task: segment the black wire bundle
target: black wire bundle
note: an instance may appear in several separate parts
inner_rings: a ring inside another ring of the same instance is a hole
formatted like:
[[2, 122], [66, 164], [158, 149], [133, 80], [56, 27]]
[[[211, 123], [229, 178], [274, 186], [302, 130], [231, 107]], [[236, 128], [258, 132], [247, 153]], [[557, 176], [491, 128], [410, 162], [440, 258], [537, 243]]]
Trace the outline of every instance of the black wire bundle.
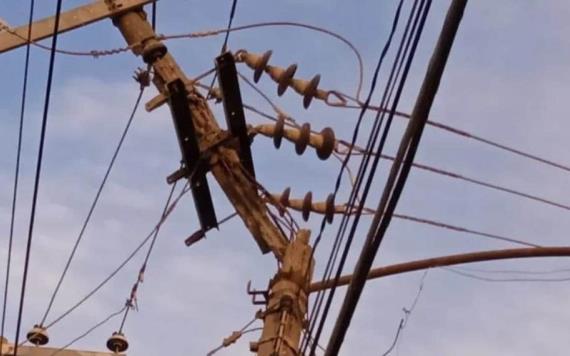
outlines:
[[58, 0], [56, 10], [54, 25], [54, 35], [52, 40], [49, 65], [47, 82], [40, 137], [36, 168], [33, 194], [29, 225], [24, 264], [24, 268], [21, 287], [15, 339], [14, 356], [17, 356], [20, 331], [23, 313], [27, 279], [32, 244], [38, 193], [39, 193], [39, 184], [41, 175], [41, 171], [46, 132], [47, 128], [47, 123], [53, 78], [59, 26], [60, 18], [62, 7], [62, 0]]
[[[354, 186], [349, 199], [348, 206], [351, 207], [357, 204], [356, 213], [343, 216], [329, 259], [323, 280], [328, 280], [332, 274], [332, 270], [335, 264], [351, 218], [353, 219], [351, 228], [344, 246], [340, 261], [337, 267], [335, 279], [339, 278], [343, 268], [355, 234], [377, 167], [378, 161], [384, 147], [391, 125], [415, 52], [431, 2], [415, 0], [409, 15], [389, 77], [387, 81], [381, 101], [380, 107], [392, 107], [389, 111], [377, 112], [365, 151], [375, 153], [365, 155], [361, 161]], [[314, 339], [310, 355], [314, 354], [328, 314], [336, 289], [332, 288], [329, 293]], [[312, 336], [324, 297], [322, 293], [315, 301], [316, 307], [312, 311], [310, 327], [308, 331], [309, 337]], [[387, 50], [397, 23], [397, 19], [402, 3], [401, 1], [395, 17], [392, 33], [384, 49]], [[378, 144], [379, 134], [387, 115], [387, 119], [382, 135]], [[370, 168], [370, 160], [373, 155], [375, 158]], [[364, 180], [368, 171], [368, 179], [363, 187]]]
[[[409, 122], [401, 141], [395, 160], [392, 166], [375, 215], [372, 222], [355, 269], [327, 347], [325, 356], [337, 355], [342, 344], [358, 302], [367, 280], [367, 276], [390, 222], [395, 209], [408, 177], [434, 99], [456, 34], [466, 5], [467, 0], [454, 0], [450, 6], [439, 38], [430, 62]], [[418, 39], [425, 21], [431, 2], [427, 1], [426, 11], [423, 15], [419, 26]], [[417, 39], [412, 46], [412, 58], [417, 44]], [[379, 157], [375, 157], [374, 166], [379, 161]]]

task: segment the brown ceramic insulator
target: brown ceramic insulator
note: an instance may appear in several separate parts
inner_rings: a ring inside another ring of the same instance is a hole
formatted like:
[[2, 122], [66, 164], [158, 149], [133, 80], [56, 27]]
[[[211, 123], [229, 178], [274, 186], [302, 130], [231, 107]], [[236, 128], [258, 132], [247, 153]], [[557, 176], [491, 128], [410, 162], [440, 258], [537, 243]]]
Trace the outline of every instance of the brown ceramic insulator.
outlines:
[[273, 137], [274, 146], [278, 149], [281, 145], [282, 139], [284, 135], [285, 118], [281, 116], [280, 116], [277, 121], [274, 132]]
[[335, 203], [334, 201], [335, 197], [333, 193], [329, 194], [326, 200], [326, 204], [325, 215], [326, 220], [330, 225], [333, 221], [333, 220], [335, 212]]
[[322, 160], [328, 159], [333, 152], [335, 147], [335, 135], [333, 129], [329, 127], [325, 127], [320, 134], [323, 140], [322, 145], [316, 149], [318, 157]]
[[303, 200], [302, 211], [302, 217], [304, 221], [308, 221], [309, 216], [311, 211], [312, 211], [312, 192], [308, 191], [310, 192], [307, 192]]
[[278, 84], [277, 92], [279, 96], [283, 95], [293, 79], [294, 76], [297, 69], [297, 65], [292, 63], [286, 70], [280, 67], [267, 65], [266, 70], [274, 81]]
[[300, 131], [300, 135], [299, 139], [295, 142], [295, 147], [296, 153], [301, 156], [304, 152], [310, 141], [311, 129], [311, 127], [309, 123], [304, 123], [301, 128]]

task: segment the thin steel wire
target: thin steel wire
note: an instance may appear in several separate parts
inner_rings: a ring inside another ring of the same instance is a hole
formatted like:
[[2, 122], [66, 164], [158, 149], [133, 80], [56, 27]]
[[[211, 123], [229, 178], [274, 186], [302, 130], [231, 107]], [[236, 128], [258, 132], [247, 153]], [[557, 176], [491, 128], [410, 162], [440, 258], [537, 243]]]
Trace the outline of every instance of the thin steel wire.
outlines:
[[136, 101], [117, 145], [114, 151], [105, 173], [92, 202], [87, 215], [83, 223], [61, 275], [51, 296], [47, 307], [41, 320], [40, 326], [43, 326], [50, 312], [56, 297], [62, 285], [64, 279], [71, 265], [71, 263], [74, 257], [97, 205], [98, 201], [109, 177], [115, 162], [122, 147], [124, 141], [128, 133], [144, 93], [145, 87], [141, 85]]
[[14, 351], [14, 356], [18, 355], [18, 345], [23, 314], [25, 296], [32, 244], [37, 202], [43, 157], [43, 153], [45, 141], [49, 108], [55, 63], [55, 51], [57, 47], [58, 31], [62, 4], [62, 0], [57, 1], [54, 25], [54, 35], [52, 39], [45, 98], [40, 136], [40, 142], [38, 151], [33, 194], [29, 225], [24, 264], [17, 320]]
[[30, 62], [30, 42], [33, 23], [35, 1], [31, 0], [29, 13], [27, 39], [24, 66], [24, 72], [21, 99], [21, 103], [19, 119], [18, 135], [16, 161], [14, 177], [10, 224], [9, 231], [8, 248], [6, 262], [6, 271], [3, 297], [3, 301], [0, 332], [0, 353], [3, 347], [7, 309], [11, 271], [13, 243], [16, 211], [20, 168], [23, 130], [26, 104], [29, 68]]

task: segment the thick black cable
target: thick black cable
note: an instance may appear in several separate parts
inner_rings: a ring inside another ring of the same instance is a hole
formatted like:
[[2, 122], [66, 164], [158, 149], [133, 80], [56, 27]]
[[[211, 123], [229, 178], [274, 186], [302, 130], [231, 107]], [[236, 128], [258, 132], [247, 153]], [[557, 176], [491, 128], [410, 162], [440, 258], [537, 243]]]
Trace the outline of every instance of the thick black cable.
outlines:
[[35, 4], [35, 0], [31, 0], [29, 13], [26, 50], [25, 55], [24, 72], [19, 120], [18, 138], [17, 145], [16, 163], [14, 177], [10, 224], [7, 256], [6, 265], [6, 272], [3, 299], [0, 333], [0, 353], [3, 346], [5, 328], [5, 323], [9, 290], [9, 284], [11, 272], [11, 265], [15, 219], [17, 201], [19, 177], [21, 154], [23, 130], [26, 104], [28, 79], [30, 58], [31, 40], [31, 33], [33, 25], [33, 21]]
[[[408, 51], [411, 39], [416, 27], [419, 16], [423, 7], [423, 2], [417, 7], [419, 1], [415, 1], [412, 8], [401, 39], [400, 43], [381, 101], [381, 105], [387, 105], [390, 99], [404, 60]], [[343, 216], [331, 253], [323, 279], [329, 279], [348, 225], [350, 216]], [[358, 197], [361, 185], [370, 160], [370, 155], [366, 155], [361, 162], [357, 176], [357, 180], [354, 186], [348, 203], [355, 204]], [[377, 139], [384, 117], [378, 112], [375, 118], [374, 123], [367, 145], [366, 151], [371, 153]], [[318, 341], [334, 296], [334, 290], [330, 290], [329, 295], [317, 333], [314, 338]], [[322, 305], [324, 294], [323, 293], [317, 307], [316, 314], [313, 315], [311, 328], [314, 329], [316, 321]], [[361, 211], [361, 207], [365, 202], [367, 195], [366, 190], [360, 202], [357, 212]], [[345, 251], [349, 249], [353, 238], [350, 235], [345, 246]], [[346, 257], [342, 257], [339, 269], [342, 269]], [[383, 145], [382, 141], [378, 152], [381, 152]], [[312, 354], [316, 349], [313, 345]], [[355, 220], [355, 225], [359, 222]]]
[[[363, 106], [358, 119], [347, 156], [352, 155], [355, 145], [360, 124], [369, 105], [373, 92], [375, 88], [378, 74], [385, 57], [390, 46], [398, 24], [403, 1], [400, 1], [395, 13], [392, 23], [392, 27], [378, 61], [375, 73], [371, 85], [371, 89], [364, 105]], [[309, 346], [309, 342], [312, 337], [313, 330], [315, 326], [316, 320], [319, 315], [325, 291], [319, 291], [313, 303], [309, 319], [309, 325], [308, 330], [305, 334], [302, 349], [304, 354]], [[330, 255], [323, 273], [323, 280], [329, 279], [332, 269], [335, 252], [340, 246], [341, 240], [338, 234], [333, 243]], [[363, 166], [361, 161], [356, 179], [348, 201], [353, 201], [358, 194], [358, 188]], [[340, 187], [341, 176], [347, 168], [349, 156], [341, 162], [341, 168], [335, 186], [334, 195], [335, 199]], [[323, 218], [317, 238], [313, 247], [313, 254], [323, 234], [325, 226], [325, 219]], [[343, 216], [339, 229], [339, 234], [346, 221], [347, 216]], [[409, 25], [409, 20], [405, 31], [407, 32]], [[377, 121], [373, 123], [376, 125]]]
[[227, 27], [227, 29], [224, 40], [221, 52], [223, 53], [227, 50], [227, 46], [229, 38], [230, 31], [232, 27], [233, 20], [234, 18], [237, 5], [237, 0], [233, 0]]
[[[387, 127], [391, 125], [403, 87], [408, 72], [418, 43], [425, 24], [425, 21], [431, 5], [431, 1], [428, 1], [423, 14], [422, 15], [418, 31], [415, 36], [414, 43], [412, 49], [412, 53], [409, 58], [406, 66], [405, 73], [402, 79], [397, 95], [398, 99], [395, 100], [390, 111]], [[357, 224], [362, 212], [362, 203], [361, 203], [349, 235], [336, 275], [334, 280], [339, 279], [349, 251], [352, 240], [356, 231]], [[374, 159], [373, 163], [373, 167], [370, 174], [364, 191], [363, 196], [367, 196], [374, 177], [374, 173], [378, 164], [384, 143], [387, 137], [388, 132], [385, 128], [381, 141], [379, 145], [378, 154]], [[336, 288], [333, 288], [329, 295], [329, 299], [327, 302], [327, 307], [330, 307], [334, 293]], [[320, 326], [320, 328], [324, 327], [324, 316]]]
[[[426, 1], [422, 0], [419, 4], [416, 12], [417, 1], [415, 1], [410, 16], [409, 20], [401, 40], [400, 46], [381, 102], [381, 106], [388, 106], [398, 79], [400, 78], [396, 94], [391, 107], [391, 111], [378, 112], [375, 121], [379, 125], [374, 125], [371, 135], [366, 148], [367, 152], [373, 152], [373, 148], [376, 144], [382, 123], [387, 112], [389, 112], [389, 116], [381, 138], [377, 148], [376, 157], [381, 156], [391, 125], [394, 113], [397, 107], [415, 52], [415, 50], [423, 29], [423, 22], [429, 11], [429, 5], [426, 7]], [[352, 225], [336, 272], [335, 279], [340, 277], [355, 235], [356, 230], [364, 207], [375, 172], [377, 168], [378, 161], [376, 158], [372, 165], [364, 191], [358, 205]], [[318, 340], [323, 329], [337, 288], [332, 288], [329, 292], [327, 300], [315, 338]], [[342, 239], [346, 231], [348, 224], [348, 217], [344, 218], [345, 223], [339, 229], [338, 238]], [[366, 167], [361, 171], [364, 173], [370, 162], [371, 155], [366, 155], [361, 163], [361, 167]], [[352, 204], [354, 204], [357, 195], [364, 178], [363, 174], [359, 179], [357, 189], [353, 197]], [[404, 71], [400, 77], [400, 72], [405, 64]], [[334, 255], [334, 259], [336, 260], [337, 249]], [[410, 29], [409, 25], [411, 20], [412, 24]]]
[[103, 190], [117, 158], [127, 134], [130, 128], [140, 103], [144, 92], [145, 86], [141, 85], [139, 93], [126, 125], [122, 133], [119, 141], [114, 151], [110, 162], [103, 178], [99, 186], [94, 199], [75, 242], [67, 262], [49, 301], [47, 308], [41, 320], [40, 326], [43, 326], [50, 312], [56, 297], [61, 287], [63, 281], [69, 269], [78, 247], [82, 239]]
[[35, 176], [34, 188], [32, 202], [30, 218], [23, 273], [18, 313], [14, 346], [14, 356], [17, 356], [21, 325], [23, 313], [29, 263], [31, 255], [31, 251], [38, 193], [39, 193], [39, 181], [40, 181], [44, 147], [49, 109], [55, 61], [55, 50], [57, 45], [60, 17], [62, 5], [62, 0], [58, 0], [57, 2], [53, 35], [52, 40], [45, 98], [41, 130]]
[[[374, 218], [357, 264], [350, 284], [331, 335], [325, 356], [337, 355], [343, 342], [355, 309], [366, 282], [366, 278], [389, 224], [394, 211], [407, 179], [434, 99], [456, 34], [463, 15], [467, 0], [454, 0], [450, 6], [438, 41], [429, 65], [412, 114], [412, 118], [404, 134], [394, 163], [391, 170], [377, 210], [379, 212]], [[379, 159], [378, 155], [375, 160]]]

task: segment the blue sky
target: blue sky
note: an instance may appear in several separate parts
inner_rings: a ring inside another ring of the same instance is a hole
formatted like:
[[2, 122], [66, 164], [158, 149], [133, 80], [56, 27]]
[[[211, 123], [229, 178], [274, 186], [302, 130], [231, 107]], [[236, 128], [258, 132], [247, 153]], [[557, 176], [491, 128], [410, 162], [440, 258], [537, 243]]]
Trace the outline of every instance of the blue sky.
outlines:
[[[433, 119], [563, 163], [570, 163], [567, 146], [570, 43], [568, 18], [570, 7], [565, 1], [470, 1], [431, 114]], [[129, 53], [97, 59], [57, 56], [24, 322], [24, 332], [41, 317], [139, 90], [130, 75], [142, 62]], [[276, 270], [272, 256], [262, 256], [240, 221], [236, 218], [189, 249], [182, 241], [199, 227], [190, 197], [185, 197], [164, 227], [139, 292], [139, 312], [130, 314], [125, 330], [131, 344], [130, 355], [203, 355], [252, 318], [255, 309], [244, 290], [248, 279], [260, 290]], [[397, 349], [399, 355], [563, 355], [570, 346], [564, 326], [568, 325], [567, 283], [488, 283], [460, 277], [443, 270], [430, 270], [422, 294]], [[153, 227], [168, 191], [164, 178], [177, 167], [179, 152], [167, 107], [149, 114], [140, 109], [49, 319], [61, 313], [106, 276]], [[565, 245], [570, 222], [565, 211], [423, 172], [413, 171], [397, 211], [547, 245]], [[567, 173], [428, 127], [417, 155], [417, 161], [570, 204]], [[238, 3], [235, 25], [266, 21], [290, 20], [322, 26], [347, 36], [361, 52], [365, 62], [365, 94], [377, 58], [388, 33], [397, 1], [348, 1], [292, 0], [277, 2], [243, 0]], [[267, 28], [231, 34], [230, 48], [260, 52], [273, 49], [272, 64], [284, 66], [298, 62], [298, 76], [308, 78], [320, 72], [322, 87], [354, 93], [358, 69], [351, 53], [343, 44], [319, 34], [298, 29]], [[390, 345], [404, 308], [413, 302], [422, 272], [376, 280], [367, 285], [341, 355], [379, 355]], [[257, 138], [252, 148], [259, 179], [270, 191], [279, 192], [290, 185], [296, 198], [311, 190], [322, 200], [332, 189], [339, 164], [335, 160], [319, 161], [310, 150], [298, 157], [290, 143], [275, 151], [270, 139]], [[8, 336], [13, 335], [24, 250], [46, 76], [48, 52], [33, 48], [22, 166], [21, 191], [17, 218], [14, 273], [9, 306]], [[0, 56], [0, 232], [0, 260], [5, 261], [24, 53], [23, 48]], [[394, 220], [374, 265], [378, 266], [420, 258], [486, 249], [511, 247], [509, 244]], [[139, 256], [102, 291], [50, 331], [53, 346], [62, 345], [122, 306], [129, 292], [143, 256]], [[159, 5], [158, 33], [171, 34], [222, 28], [227, 24], [229, 1], [162, 0]], [[349, 139], [358, 112], [332, 108], [316, 102], [306, 111], [292, 90], [278, 99], [274, 83], [264, 76], [259, 85], [280, 107], [300, 122], [310, 122], [315, 129], [331, 125], [340, 138]], [[435, 1], [399, 109], [410, 112], [449, 1]], [[223, 40], [221, 36], [203, 39], [170, 41], [166, 44], [190, 77], [210, 69]], [[59, 47], [82, 50], [122, 47], [124, 40], [108, 20], [60, 36]], [[543, 270], [568, 267], [566, 259], [488, 263], [477, 267]], [[22, 1], [1, 0], [0, 16], [13, 26], [26, 22], [27, 5]], [[78, 348], [104, 350], [105, 339], [120, 325], [117, 318], [77, 344]], [[248, 355], [248, 342], [258, 337], [253, 332], [219, 355]], [[317, 270], [321, 271], [335, 231], [331, 226], [317, 252]], [[213, 179], [211, 184], [219, 218], [232, 211]], [[242, 85], [244, 101], [270, 112], [271, 108], [255, 93]], [[369, 205], [376, 205], [388, 164], [382, 162]], [[367, 217], [363, 222], [346, 272], [351, 270], [369, 221]], [[37, 18], [52, 15], [56, 1], [38, 3]], [[396, 120], [389, 147], [392, 153], [406, 122]], [[248, 123], [265, 123], [264, 119], [248, 113]], [[87, 1], [67, 1], [63, 5], [68, 9]], [[314, 217], [306, 226], [315, 229], [320, 219]], [[145, 94], [145, 102], [156, 93], [153, 88]], [[341, 195], [346, 197], [349, 187], [345, 180]], [[220, 104], [213, 111], [223, 121]], [[251, 78], [248, 68], [239, 69]]]

